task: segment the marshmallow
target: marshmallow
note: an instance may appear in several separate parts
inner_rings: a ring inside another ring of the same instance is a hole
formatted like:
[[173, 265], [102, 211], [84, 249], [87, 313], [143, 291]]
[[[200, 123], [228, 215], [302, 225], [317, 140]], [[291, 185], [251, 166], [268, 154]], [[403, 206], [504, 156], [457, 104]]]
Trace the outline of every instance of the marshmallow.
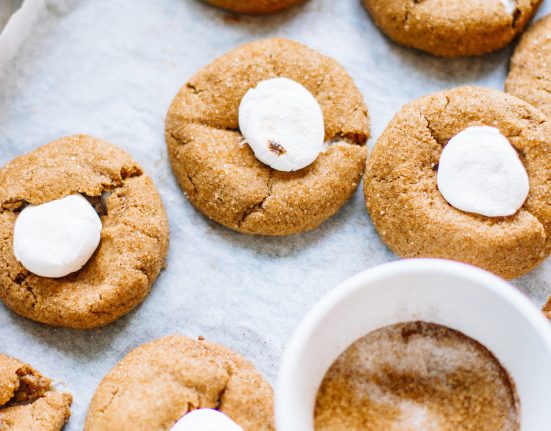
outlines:
[[23, 209], [17, 218], [14, 229], [13, 249], [16, 259], [29, 271], [39, 276], [56, 278], [65, 276], [82, 268], [95, 251], [100, 241], [102, 226], [100, 218], [89, 202], [82, 195], [76, 194], [39, 205], [29, 205]]
[[248, 91], [241, 101], [239, 108], [239, 127], [246, 141], [260, 161], [277, 170], [289, 172], [301, 169], [311, 164], [324, 149], [324, 123], [322, 111], [314, 96], [302, 85], [292, 80], [285, 78], [275, 78], [260, 82], [255, 88]]
[[490, 217], [508, 216], [514, 214], [523, 204], [529, 192], [529, 180], [526, 171], [515, 150], [506, 138], [496, 128], [487, 126], [478, 126], [467, 128], [452, 138], [445, 147], [441, 155], [438, 167], [437, 184], [442, 195], [452, 206], [463, 211], [479, 214]]
[[238, 425], [223, 413], [219, 411], [211, 409], [198, 409], [190, 412], [185, 415], [173, 425], [170, 431], [243, 431], [243, 428]]
[[505, 8], [508, 14], [513, 14], [517, 8], [517, 4], [515, 0], [501, 0], [501, 1]]

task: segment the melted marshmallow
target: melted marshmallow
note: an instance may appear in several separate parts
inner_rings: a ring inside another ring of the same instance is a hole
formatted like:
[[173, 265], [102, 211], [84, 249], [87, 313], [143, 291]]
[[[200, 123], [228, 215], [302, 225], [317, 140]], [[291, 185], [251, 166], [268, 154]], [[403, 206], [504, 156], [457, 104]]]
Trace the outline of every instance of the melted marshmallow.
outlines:
[[39, 205], [29, 205], [23, 209], [17, 218], [14, 229], [13, 249], [16, 259], [29, 271], [39, 276], [55, 278], [65, 276], [82, 268], [90, 258], [96, 249], [100, 241], [102, 226], [99, 216], [87, 200], [79, 194], [75, 194]]
[[219, 411], [211, 409], [198, 409], [190, 412], [185, 415], [173, 425], [170, 431], [243, 431], [242, 427], [238, 425], [227, 416]]
[[515, 150], [506, 138], [496, 128], [487, 126], [478, 126], [467, 128], [452, 138], [444, 148], [439, 163], [437, 180], [438, 188], [445, 199], [453, 206], [463, 211], [480, 214], [489, 217], [508, 216], [514, 214], [523, 204], [529, 192], [529, 180], [526, 171]]
[[258, 159], [273, 168], [282, 171], [293, 171], [301, 169], [312, 163], [324, 149], [324, 123], [322, 111], [314, 96], [302, 85], [292, 80], [285, 78], [275, 78], [260, 82], [255, 88], [248, 91], [243, 98], [239, 107], [239, 126], [242, 134]]

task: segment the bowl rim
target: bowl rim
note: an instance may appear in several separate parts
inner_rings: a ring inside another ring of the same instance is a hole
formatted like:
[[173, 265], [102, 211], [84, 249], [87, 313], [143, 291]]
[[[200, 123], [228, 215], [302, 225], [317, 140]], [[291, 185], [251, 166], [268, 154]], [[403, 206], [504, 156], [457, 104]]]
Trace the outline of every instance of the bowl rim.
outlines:
[[295, 367], [296, 360], [301, 354], [306, 341], [334, 308], [348, 297], [358, 291], [387, 278], [402, 275], [436, 274], [461, 278], [466, 281], [476, 283], [510, 305], [525, 319], [530, 328], [537, 333], [551, 355], [551, 325], [528, 296], [505, 280], [480, 268], [463, 263], [444, 259], [424, 258], [415, 258], [394, 261], [375, 266], [347, 278], [323, 296], [306, 314], [295, 329], [284, 349], [275, 389], [275, 417], [277, 429], [287, 431], [294, 428], [288, 426], [293, 424], [287, 413], [288, 395], [293, 389], [293, 371]]

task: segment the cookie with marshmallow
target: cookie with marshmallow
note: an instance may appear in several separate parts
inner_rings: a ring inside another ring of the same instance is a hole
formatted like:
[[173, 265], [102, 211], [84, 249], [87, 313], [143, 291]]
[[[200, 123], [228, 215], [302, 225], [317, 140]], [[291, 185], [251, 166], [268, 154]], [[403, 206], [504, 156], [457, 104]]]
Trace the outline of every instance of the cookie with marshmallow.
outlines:
[[463, 87], [430, 95], [407, 104], [391, 121], [379, 139], [368, 161], [364, 182], [366, 204], [374, 224], [384, 242], [400, 257], [428, 257], [452, 259], [475, 265], [509, 279], [525, 274], [551, 255], [551, 212], [549, 206], [551, 191], [551, 125], [542, 113], [524, 101], [495, 90], [473, 87]]
[[204, 0], [206, 3], [234, 12], [247, 14], [260, 15], [274, 13], [304, 2], [306, 0]]
[[480, 55], [494, 51], [504, 47], [520, 34], [536, 12], [543, 0], [444, 0], [426, 1], [404, 0], [362, 0], [377, 26], [388, 36], [397, 43], [443, 57], [454, 57]]
[[243, 233], [269, 235], [287, 235], [314, 229], [337, 212], [356, 190], [361, 178], [367, 154], [366, 142], [369, 136], [369, 117], [362, 95], [345, 69], [334, 60], [298, 43], [284, 39], [268, 39], [247, 44], [230, 51], [194, 75], [180, 90], [172, 102], [166, 118], [165, 135], [173, 172], [191, 203], [208, 217], [230, 228]]
[[57, 140], [9, 162], [0, 171], [0, 233], [0, 298], [9, 309], [28, 318], [51, 325], [78, 328], [93, 328], [112, 322], [136, 307], [148, 294], [164, 263], [168, 245], [168, 223], [160, 197], [151, 179], [126, 152], [104, 141], [85, 135], [74, 135]]
[[259, 372], [244, 358], [224, 347], [201, 339], [197, 341], [181, 335], [171, 335], [139, 346], [124, 357], [101, 381], [93, 397], [88, 410], [84, 431], [140, 430], [201, 431], [274, 431], [273, 408], [273, 390]]

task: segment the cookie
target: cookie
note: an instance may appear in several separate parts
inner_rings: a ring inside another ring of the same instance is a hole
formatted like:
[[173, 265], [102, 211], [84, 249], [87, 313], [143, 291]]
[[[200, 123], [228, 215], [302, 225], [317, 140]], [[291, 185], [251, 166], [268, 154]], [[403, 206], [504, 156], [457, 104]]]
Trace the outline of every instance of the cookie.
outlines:
[[405, 46], [416, 48], [438, 56], [451, 57], [478, 55], [497, 50], [507, 45], [521, 32], [537, 10], [543, 0], [524, 0], [520, 1], [510, 0], [440, 0], [430, 1], [408, 0], [363, 0], [364, 4], [378, 27], [394, 41]]
[[50, 379], [42, 375], [30, 366], [4, 354], [0, 354], [0, 431], [57, 431], [61, 430], [70, 417], [70, 406], [73, 398], [69, 393], [59, 392], [52, 388]]
[[[133, 309], [145, 298], [163, 266], [167, 252], [169, 227], [162, 202], [152, 180], [126, 152], [104, 141], [82, 134], [59, 139], [11, 161], [0, 170], [0, 299], [14, 312], [34, 320], [52, 325], [79, 328], [92, 328], [110, 323]], [[103, 226], [99, 246], [83, 268], [62, 278], [41, 277], [27, 271], [16, 259], [13, 252], [13, 230], [19, 213], [26, 204], [41, 204], [78, 192], [97, 206]]]
[[[542, 113], [524, 101], [495, 90], [472, 87], [465, 87], [429, 95], [406, 105], [391, 121], [379, 139], [368, 161], [364, 182], [366, 204], [375, 226], [384, 242], [400, 257], [427, 257], [451, 259], [479, 266], [508, 279], [523, 275], [544, 260], [551, 253], [551, 206], [549, 201], [551, 182], [551, 125]], [[510, 142], [516, 151], [528, 175], [530, 186], [528, 196], [521, 208], [514, 215], [506, 217], [488, 217], [455, 209], [445, 200], [437, 186], [438, 163], [444, 147], [452, 137], [472, 125], [486, 125], [496, 127]]]
[[207, 3], [233, 12], [249, 14], [267, 14], [277, 12], [303, 2], [305, 0], [203, 0]]
[[172, 335], [142, 345], [125, 356], [102, 380], [90, 404], [85, 425], [85, 431], [169, 430], [174, 423], [187, 412], [201, 408], [217, 409], [228, 416], [246, 431], [274, 431], [272, 389], [252, 365], [238, 355], [219, 345], [204, 341], [196, 341], [180, 335]]
[[[232, 229], [249, 234], [286, 235], [313, 229], [337, 212], [356, 190], [364, 168], [367, 151], [365, 144], [369, 136], [369, 118], [362, 96], [349, 75], [336, 61], [298, 43], [283, 39], [269, 39], [250, 43], [233, 50], [219, 58], [192, 77], [180, 90], [173, 101], [167, 115], [165, 133], [172, 168], [182, 188], [192, 204], [210, 218]], [[294, 172], [277, 171], [259, 161], [249, 146], [245, 144], [238, 128], [238, 108], [245, 93], [262, 81], [276, 77], [286, 77], [301, 84], [314, 95], [322, 110], [325, 124], [325, 140], [332, 143], [311, 165]]]
[[511, 61], [510, 71], [505, 86], [507, 92], [530, 103], [542, 111], [547, 117], [551, 119], [551, 67], [550, 63], [551, 55], [551, 15], [548, 15], [530, 27], [523, 36], [515, 51]]
[[543, 308], [544, 315], [549, 319], [551, 320], [551, 299], [550, 297], [546, 304]]

